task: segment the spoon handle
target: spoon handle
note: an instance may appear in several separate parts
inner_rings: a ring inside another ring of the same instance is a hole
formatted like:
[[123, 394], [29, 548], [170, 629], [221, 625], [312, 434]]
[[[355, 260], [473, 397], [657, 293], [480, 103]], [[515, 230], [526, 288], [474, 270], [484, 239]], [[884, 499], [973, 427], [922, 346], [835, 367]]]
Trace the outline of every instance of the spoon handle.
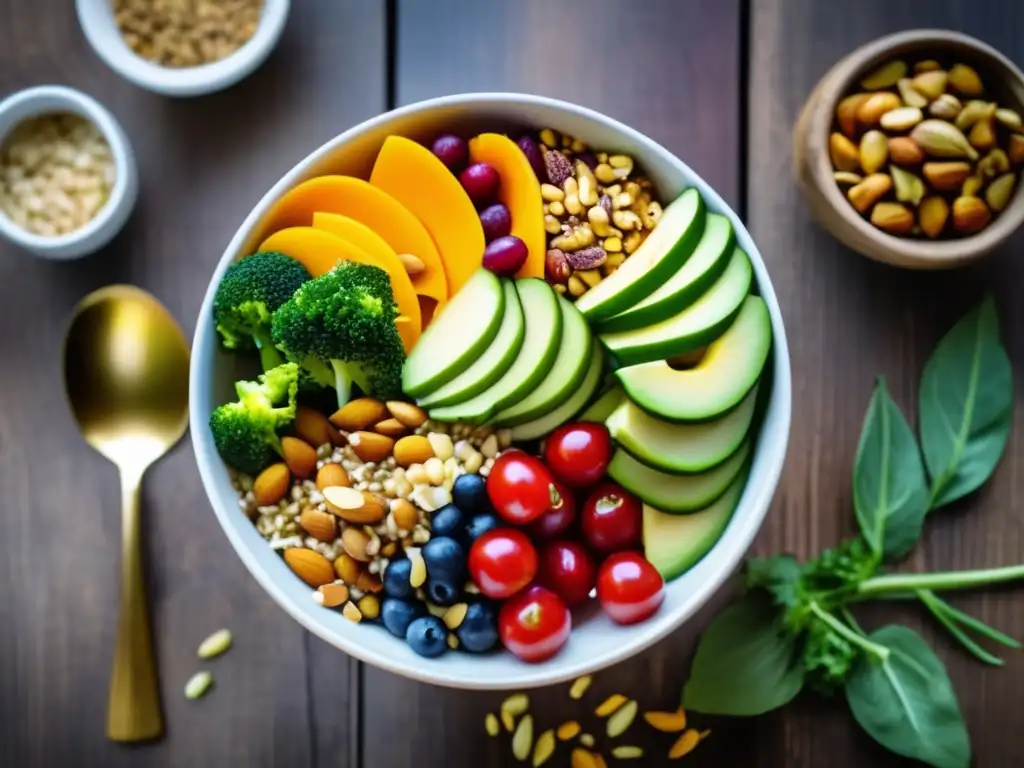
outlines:
[[159, 737], [164, 730], [156, 669], [154, 661], [142, 560], [142, 544], [140, 526], [140, 492], [142, 472], [121, 471], [122, 507], [122, 562], [120, 608], [112, 674], [110, 682], [107, 719], [107, 737], [115, 741], [138, 741]]

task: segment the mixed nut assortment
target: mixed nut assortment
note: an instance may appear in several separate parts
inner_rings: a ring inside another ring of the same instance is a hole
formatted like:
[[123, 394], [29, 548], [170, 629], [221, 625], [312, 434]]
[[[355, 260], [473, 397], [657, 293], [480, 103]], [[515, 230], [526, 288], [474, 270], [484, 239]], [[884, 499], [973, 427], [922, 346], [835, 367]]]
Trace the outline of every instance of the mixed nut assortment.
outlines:
[[635, 251], [658, 222], [662, 212], [661, 204], [653, 198], [651, 180], [637, 172], [633, 158], [627, 155], [592, 151], [579, 139], [546, 128], [540, 131], [537, 144], [529, 137], [520, 138], [519, 143], [542, 181], [541, 192], [544, 203], [544, 221], [549, 243], [544, 274], [560, 293], [576, 299], [612, 273]]
[[910, 237], [922, 235], [931, 239], [974, 235], [984, 229], [1010, 202], [1024, 158], [1024, 125], [1018, 112], [993, 100], [976, 70], [961, 62], [946, 69], [933, 58], [910, 63], [900, 58], [885, 64], [859, 81], [859, 90], [839, 101], [829, 147], [836, 182], [845, 189], [850, 203], [876, 227], [892, 235]]
[[24, 120], [8, 134], [0, 147], [0, 212], [20, 227], [37, 235], [54, 237], [67, 234], [82, 227], [95, 217], [105, 204], [116, 179], [115, 163], [107, 140], [95, 125], [80, 115], [72, 113], [52, 113]]

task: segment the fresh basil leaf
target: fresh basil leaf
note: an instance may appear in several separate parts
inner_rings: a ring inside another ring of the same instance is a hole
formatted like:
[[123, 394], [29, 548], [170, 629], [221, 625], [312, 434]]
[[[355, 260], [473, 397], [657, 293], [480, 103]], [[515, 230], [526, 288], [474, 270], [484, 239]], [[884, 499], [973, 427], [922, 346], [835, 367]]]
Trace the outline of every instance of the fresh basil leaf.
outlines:
[[947, 504], [978, 488], [991, 475], [1003, 453], [1011, 426], [1013, 389], [1011, 363], [1000, 341], [998, 320], [994, 300], [988, 296], [956, 324], [940, 341], [925, 366], [920, 386], [919, 403], [921, 441], [926, 466], [932, 479], [932, 509]]
[[777, 605], [791, 607], [799, 601], [798, 585], [801, 574], [801, 566], [792, 555], [779, 555], [768, 558], [750, 558], [747, 562], [745, 584], [749, 589], [762, 588], [768, 591]]
[[889, 558], [899, 558], [911, 550], [921, 535], [929, 504], [927, 483], [919, 449], [914, 435], [902, 412], [889, 395], [884, 377], [880, 376], [866, 413], [857, 452], [853, 477], [853, 491], [855, 511], [862, 533], [874, 552]]
[[736, 716], [756, 716], [785, 705], [799, 693], [803, 685], [804, 671], [799, 662], [796, 638], [784, 631], [781, 625], [779, 609], [771, 603], [762, 591], [749, 593], [717, 615], [700, 639], [689, 677], [683, 687], [682, 702], [683, 708], [703, 713]]
[[937, 768], [969, 768], [971, 757], [969, 737], [957, 699], [945, 667], [921, 637], [907, 627], [890, 624], [869, 635], [870, 642], [886, 647], [890, 652], [886, 660], [880, 661], [867, 654], [862, 654], [845, 686], [846, 697], [854, 717], [864, 730], [880, 744], [896, 754], [919, 760]]

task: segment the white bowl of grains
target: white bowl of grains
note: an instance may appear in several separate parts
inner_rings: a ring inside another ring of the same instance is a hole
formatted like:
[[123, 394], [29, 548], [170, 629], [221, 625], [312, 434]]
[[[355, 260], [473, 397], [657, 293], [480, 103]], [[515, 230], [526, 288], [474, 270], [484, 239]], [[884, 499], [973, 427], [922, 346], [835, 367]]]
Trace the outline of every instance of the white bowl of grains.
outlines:
[[62, 260], [82, 257], [104, 247], [124, 226], [136, 202], [138, 185], [135, 158], [127, 137], [114, 116], [91, 96], [63, 86], [46, 85], [19, 91], [0, 102], [0, 236], [41, 257]]
[[282, 33], [290, 7], [290, 0], [169, 0], [159, 3], [148, 0], [75, 0], [78, 18], [88, 42], [103, 61], [123, 77], [142, 88], [168, 96], [187, 97], [202, 95], [229, 87], [250, 74], [267, 58]]

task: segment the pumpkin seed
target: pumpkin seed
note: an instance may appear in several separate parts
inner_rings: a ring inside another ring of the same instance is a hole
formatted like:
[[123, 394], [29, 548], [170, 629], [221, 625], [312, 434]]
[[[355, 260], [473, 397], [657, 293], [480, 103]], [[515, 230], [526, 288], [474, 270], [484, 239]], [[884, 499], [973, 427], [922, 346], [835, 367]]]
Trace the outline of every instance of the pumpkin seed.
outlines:
[[198, 647], [197, 655], [202, 659], [210, 659], [223, 653], [229, 649], [232, 643], [232, 633], [227, 629], [221, 629], [209, 635]]
[[531, 749], [533, 745], [533, 723], [531, 715], [527, 714], [520, 720], [512, 739], [512, 748], [513, 754], [519, 761], [524, 761], [529, 757]]
[[489, 736], [494, 737], [498, 736], [500, 730], [500, 726], [497, 717], [492, 713], [488, 713], [485, 718], [485, 729]]
[[556, 732], [559, 740], [564, 741], [570, 740], [580, 733], [581, 727], [577, 721], [567, 721], [558, 727]]
[[610, 738], [616, 738], [620, 736], [632, 725], [638, 710], [638, 704], [635, 700], [631, 700], [624, 705], [619, 709], [608, 719], [606, 727], [607, 733]]
[[595, 709], [595, 714], [599, 717], [607, 717], [613, 714], [619, 709], [628, 701], [627, 697], [621, 694], [614, 694], [610, 696]]
[[553, 730], [549, 729], [541, 734], [538, 738], [534, 747], [532, 764], [534, 768], [538, 768], [550, 759], [555, 750], [556, 744], [555, 734]]
[[197, 699], [204, 695], [213, 683], [213, 677], [211, 673], [205, 670], [196, 673], [188, 680], [184, 688], [185, 698], [192, 700]]
[[643, 749], [637, 746], [620, 746], [612, 749], [612, 755], [618, 759], [636, 759], [643, 756]]
[[592, 683], [592, 677], [588, 675], [576, 679], [572, 684], [570, 688], [569, 694], [572, 699], [577, 700], [581, 699]]

